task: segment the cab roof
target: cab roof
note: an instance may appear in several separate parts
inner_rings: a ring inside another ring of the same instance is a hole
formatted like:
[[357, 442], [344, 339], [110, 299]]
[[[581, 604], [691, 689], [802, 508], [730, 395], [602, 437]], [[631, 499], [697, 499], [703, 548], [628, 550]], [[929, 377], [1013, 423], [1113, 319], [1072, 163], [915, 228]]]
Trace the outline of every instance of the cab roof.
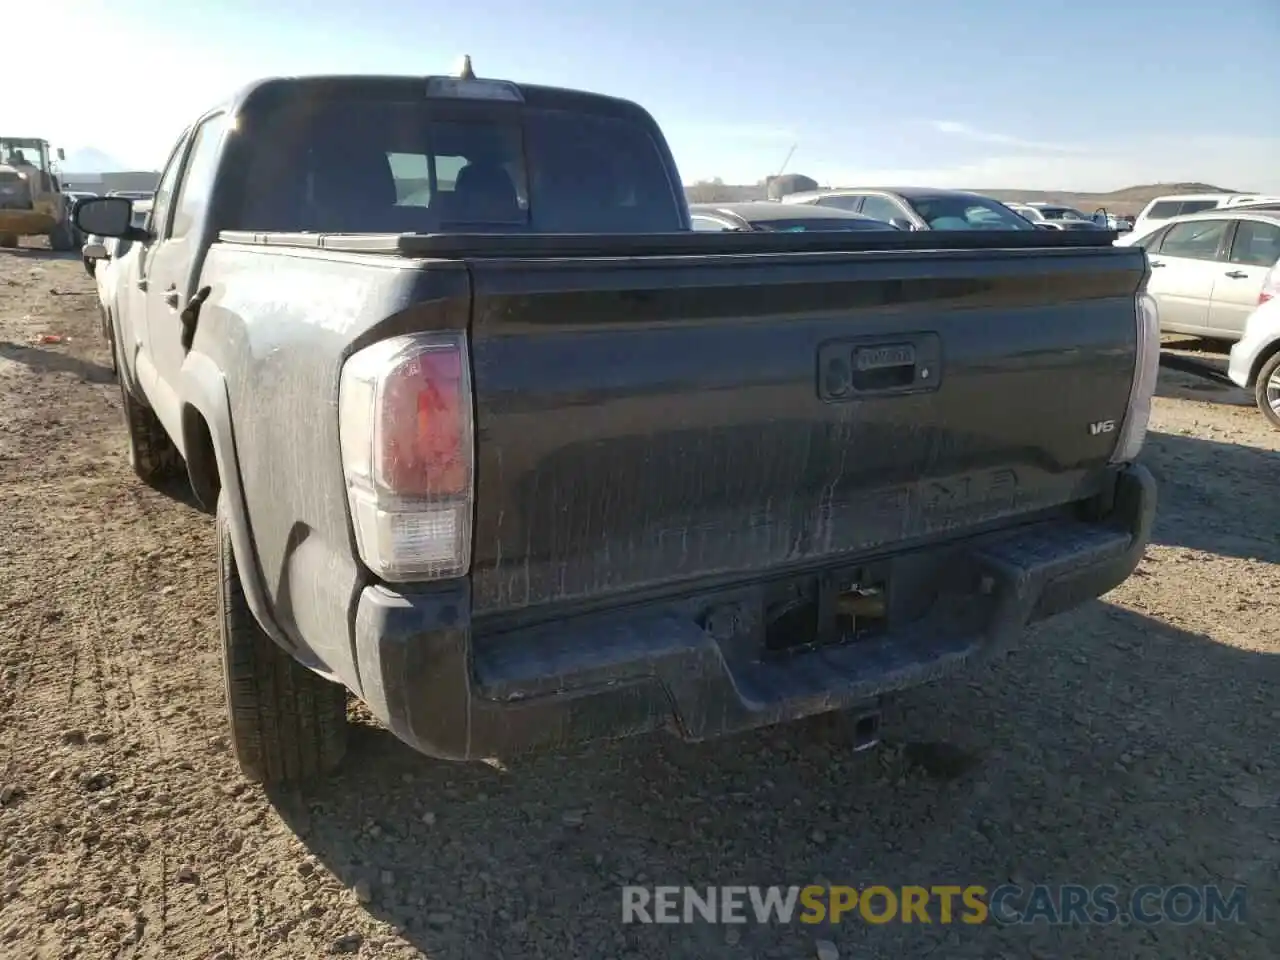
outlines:
[[574, 110], [607, 114], [654, 124], [651, 115], [635, 102], [602, 94], [572, 89], [530, 84], [522, 84], [495, 78], [481, 77], [469, 80], [447, 75], [420, 75], [325, 74], [318, 75], [278, 76], [259, 79], [240, 88], [229, 98], [207, 111], [205, 115], [223, 111], [235, 116], [265, 100], [291, 95], [304, 100], [322, 100], [340, 96], [409, 101], [439, 99], [483, 102], [514, 98], [493, 96], [467, 96], [465, 92], [450, 95], [429, 92], [428, 87], [432, 81], [458, 85], [464, 92], [470, 84], [476, 90], [503, 88], [516, 94], [515, 100], [529, 107]]

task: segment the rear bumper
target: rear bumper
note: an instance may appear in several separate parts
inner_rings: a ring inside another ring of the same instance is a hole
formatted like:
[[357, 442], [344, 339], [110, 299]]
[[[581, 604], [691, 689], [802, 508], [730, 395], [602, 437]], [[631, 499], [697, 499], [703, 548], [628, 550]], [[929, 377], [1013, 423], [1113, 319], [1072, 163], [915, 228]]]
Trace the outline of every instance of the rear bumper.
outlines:
[[[364, 589], [354, 627], [363, 698], [377, 717], [405, 742], [428, 755], [460, 760], [499, 756], [528, 749], [670, 728], [686, 739], [700, 740], [860, 704], [883, 694], [928, 682], [1016, 638], [1028, 623], [1072, 608], [1111, 589], [1126, 579], [1142, 558], [1155, 514], [1156, 484], [1146, 468], [1132, 464], [1117, 473], [1113, 496], [1097, 521], [1050, 520], [957, 543], [905, 552], [890, 559], [893, 589], [922, 600], [908, 622], [876, 638], [766, 661], [754, 654], [749, 615], [759, 587], [721, 591], [564, 620], [495, 636], [473, 637], [468, 620], [469, 600], [466, 583], [429, 591], [398, 593], [379, 585]], [[714, 637], [699, 625], [699, 615], [711, 607], [744, 610], [739, 635]]]

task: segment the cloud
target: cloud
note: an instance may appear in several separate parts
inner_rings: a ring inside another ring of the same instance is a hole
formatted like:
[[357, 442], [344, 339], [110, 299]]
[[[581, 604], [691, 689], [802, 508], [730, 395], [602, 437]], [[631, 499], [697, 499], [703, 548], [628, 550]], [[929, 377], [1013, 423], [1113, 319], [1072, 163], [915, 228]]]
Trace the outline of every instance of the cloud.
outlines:
[[1006, 134], [981, 130], [963, 122], [944, 120], [931, 120], [925, 122], [933, 129], [944, 134], [960, 137], [975, 142], [993, 144], [1008, 147], [1043, 152], [1075, 154], [1086, 152], [1090, 149], [1086, 145], [1059, 143], [1024, 139]]

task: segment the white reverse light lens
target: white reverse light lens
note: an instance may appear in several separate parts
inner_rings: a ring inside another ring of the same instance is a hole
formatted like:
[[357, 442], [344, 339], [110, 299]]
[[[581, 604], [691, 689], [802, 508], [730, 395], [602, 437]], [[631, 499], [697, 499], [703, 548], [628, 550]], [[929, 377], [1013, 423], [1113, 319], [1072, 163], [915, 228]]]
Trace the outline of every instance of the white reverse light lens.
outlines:
[[1144, 292], [1136, 296], [1137, 336], [1134, 374], [1128, 405], [1118, 440], [1111, 458], [1112, 463], [1127, 463], [1137, 458], [1145, 442], [1159, 370], [1160, 334], [1158, 306], [1152, 297]]

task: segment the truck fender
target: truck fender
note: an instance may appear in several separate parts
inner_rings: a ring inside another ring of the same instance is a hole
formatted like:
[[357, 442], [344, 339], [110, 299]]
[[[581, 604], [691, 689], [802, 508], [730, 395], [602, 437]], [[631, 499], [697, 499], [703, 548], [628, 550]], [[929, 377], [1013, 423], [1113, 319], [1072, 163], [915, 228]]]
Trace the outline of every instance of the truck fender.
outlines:
[[[213, 485], [207, 471], [215, 466], [226, 503], [233, 550], [246, 601], [256, 621], [274, 642], [290, 652], [298, 647], [278, 625], [273, 616], [257, 556], [240, 478], [230, 411], [230, 402], [224, 375], [212, 359], [201, 353], [189, 353], [182, 365], [181, 380], [183, 446], [194, 491], [203, 500]], [[207, 450], [212, 450], [214, 464], [207, 463]]]

